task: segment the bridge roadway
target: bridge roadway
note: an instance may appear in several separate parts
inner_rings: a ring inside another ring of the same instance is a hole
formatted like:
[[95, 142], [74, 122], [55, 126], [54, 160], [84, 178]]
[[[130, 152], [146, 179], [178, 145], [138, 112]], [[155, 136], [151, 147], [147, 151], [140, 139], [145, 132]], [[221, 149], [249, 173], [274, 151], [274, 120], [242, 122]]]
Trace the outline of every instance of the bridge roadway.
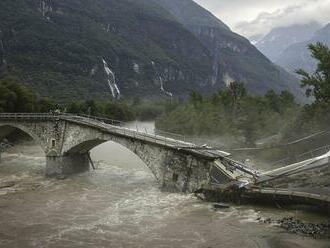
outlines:
[[[154, 134], [148, 133], [144, 130], [140, 131], [136, 129], [131, 129], [124, 126], [116, 126], [116, 122], [119, 124], [123, 124], [123, 122], [115, 121], [109, 119], [101, 118], [90, 118], [82, 116], [74, 115], [58, 115], [60, 119], [84, 125], [91, 126], [101, 129], [107, 132], [114, 133], [125, 136], [135, 139], [138, 139], [159, 145], [183, 150], [184, 151], [213, 160], [215, 159], [229, 156], [230, 154], [223, 151], [215, 150], [210, 150], [206, 148], [197, 150], [192, 148], [196, 147], [196, 144], [186, 142], [181, 140], [175, 139], [168, 137], [159, 135], [155, 133]], [[115, 124], [106, 123], [107, 119]]]
[[[59, 114], [35, 113], [31, 114], [27, 113], [19, 113], [15, 114], [9, 113], [0, 113], [0, 120], [13, 121], [43, 121], [47, 120], [51, 121], [62, 120], [92, 127], [99, 129], [103, 131], [116, 134], [121, 135], [135, 139], [138, 139], [159, 145], [178, 149], [200, 156], [213, 160], [217, 158], [230, 156], [230, 154], [223, 151], [215, 150], [211, 150], [206, 147], [205, 149], [192, 149], [197, 146], [192, 143], [186, 142], [182, 140], [175, 139], [168, 137], [159, 135], [155, 133], [153, 134], [143, 130], [132, 129], [124, 126], [126, 123], [119, 121], [110, 119], [84, 115], [64, 114]], [[182, 135], [178, 135], [179, 138]]]

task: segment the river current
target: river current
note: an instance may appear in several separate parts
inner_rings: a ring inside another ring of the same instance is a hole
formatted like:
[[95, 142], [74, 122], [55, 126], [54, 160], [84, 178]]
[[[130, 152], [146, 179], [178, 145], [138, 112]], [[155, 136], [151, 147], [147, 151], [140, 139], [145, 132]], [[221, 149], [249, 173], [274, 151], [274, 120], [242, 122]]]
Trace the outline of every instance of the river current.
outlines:
[[152, 174], [139, 158], [126, 149], [116, 144], [109, 142], [95, 148], [91, 153], [97, 169], [61, 180], [44, 178], [45, 160], [41, 150], [31, 144], [21, 145], [4, 154], [0, 166], [0, 185], [9, 185], [0, 190], [0, 247], [106, 247], [141, 248], [145, 247], [164, 248], [196, 247], [207, 248], [229, 247], [233, 248], [294, 247], [330, 247], [330, 240], [318, 240], [289, 233], [274, 225], [259, 223], [258, 218], [280, 218], [286, 216], [293, 216], [308, 221], [321, 221], [324, 217], [298, 211], [289, 211], [251, 206], [232, 206], [228, 209], [215, 211], [210, 203], [203, 202], [190, 195], [162, 192]]

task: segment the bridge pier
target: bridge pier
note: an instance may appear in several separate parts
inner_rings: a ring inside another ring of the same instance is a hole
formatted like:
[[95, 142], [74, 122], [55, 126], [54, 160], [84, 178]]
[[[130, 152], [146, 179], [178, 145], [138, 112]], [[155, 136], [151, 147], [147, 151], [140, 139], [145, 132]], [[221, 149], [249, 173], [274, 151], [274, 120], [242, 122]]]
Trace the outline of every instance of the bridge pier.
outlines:
[[89, 155], [90, 154], [87, 153], [83, 154], [74, 154], [59, 156], [46, 156], [46, 176], [53, 177], [65, 175], [67, 175], [89, 171], [90, 165]]

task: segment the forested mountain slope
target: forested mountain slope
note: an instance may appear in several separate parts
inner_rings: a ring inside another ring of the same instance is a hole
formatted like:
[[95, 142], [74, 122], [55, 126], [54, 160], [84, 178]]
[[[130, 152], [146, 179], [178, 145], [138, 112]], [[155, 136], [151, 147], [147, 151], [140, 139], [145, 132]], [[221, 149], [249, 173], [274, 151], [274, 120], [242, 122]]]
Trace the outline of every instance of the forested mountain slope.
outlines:
[[[190, 0], [26, 0], [1, 0], [0, 5], [0, 77], [4, 78], [13, 75], [34, 88], [43, 96], [49, 96], [65, 101], [70, 98], [79, 99], [133, 97], [137, 96], [157, 99], [161, 96], [185, 97], [194, 89], [204, 93], [211, 93], [222, 87], [231, 80], [243, 81], [253, 93], [263, 93], [271, 88], [277, 90], [289, 89], [296, 94], [300, 94], [298, 84], [290, 75], [275, 66], [244, 38], [230, 31], [228, 27], [208, 12]], [[180, 10], [175, 13], [174, 8]]]

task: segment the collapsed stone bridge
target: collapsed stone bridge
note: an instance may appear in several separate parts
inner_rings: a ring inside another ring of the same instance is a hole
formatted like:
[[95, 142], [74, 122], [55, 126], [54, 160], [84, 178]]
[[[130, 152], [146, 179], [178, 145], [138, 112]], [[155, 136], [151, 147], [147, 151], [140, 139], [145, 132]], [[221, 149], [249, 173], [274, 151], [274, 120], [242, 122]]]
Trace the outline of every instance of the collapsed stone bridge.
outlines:
[[187, 192], [194, 192], [213, 183], [221, 184], [251, 178], [254, 172], [230, 160], [226, 152], [204, 149], [193, 149], [196, 145], [153, 134], [145, 133], [119, 126], [113, 121], [66, 114], [55, 115], [49, 114], [16, 114], [2, 113], [0, 117], [0, 139], [18, 129], [30, 136], [45, 151], [46, 161], [46, 175], [53, 176], [82, 172], [88, 170], [92, 162], [89, 154], [90, 150], [102, 143], [110, 141], [120, 144], [132, 151], [147, 165], [162, 187]]

